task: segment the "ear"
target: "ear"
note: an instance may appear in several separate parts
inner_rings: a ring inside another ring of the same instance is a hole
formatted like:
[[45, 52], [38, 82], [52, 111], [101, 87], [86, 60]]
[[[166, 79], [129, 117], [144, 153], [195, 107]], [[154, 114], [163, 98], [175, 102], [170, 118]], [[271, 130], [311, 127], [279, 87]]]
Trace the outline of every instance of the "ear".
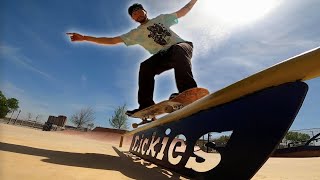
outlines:
[[143, 10], [147, 16], [147, 14], [148, 14], [146, 10], [143, 9]]

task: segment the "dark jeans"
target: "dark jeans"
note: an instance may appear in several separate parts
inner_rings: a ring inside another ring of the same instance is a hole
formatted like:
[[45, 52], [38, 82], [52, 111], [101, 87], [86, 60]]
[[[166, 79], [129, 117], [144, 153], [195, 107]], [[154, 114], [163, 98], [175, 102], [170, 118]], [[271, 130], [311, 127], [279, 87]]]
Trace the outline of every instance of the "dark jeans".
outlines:
[[138, 103], [140, 104], [140, 108], [144, 108], [150, 106], [154, 104], [153, 98], [154, 88], [154, 79], [155, 75], [158, 75], [165, 71], [169, 70], [173, 68], [174, 70], [176, 82], [177, 87], [180, 93], [186, 90], [197, 86], [197, 85], [193, 77], [192, 70], [191, 61], [193, 48], [193, 44], [190, 42], [182, 42], [184, 43], [179, 43], [172, 46], [166, 51], [158, 53], [152, 56], [148, 59], [141, 63], [140, 67], [139, 76], [139, 80]]

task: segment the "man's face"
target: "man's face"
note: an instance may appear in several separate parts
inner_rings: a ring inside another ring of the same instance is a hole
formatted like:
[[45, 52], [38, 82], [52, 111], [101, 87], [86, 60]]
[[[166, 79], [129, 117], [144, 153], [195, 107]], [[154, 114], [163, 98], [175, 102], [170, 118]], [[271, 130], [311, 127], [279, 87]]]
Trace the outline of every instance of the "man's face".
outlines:
[[139, 8], [139, 9], [134, 10], [131, 17], [133, 17], [131, 18], [137, 22], [142, 23], [146, 21], [147, 19], [147, 12], [143, 9]]

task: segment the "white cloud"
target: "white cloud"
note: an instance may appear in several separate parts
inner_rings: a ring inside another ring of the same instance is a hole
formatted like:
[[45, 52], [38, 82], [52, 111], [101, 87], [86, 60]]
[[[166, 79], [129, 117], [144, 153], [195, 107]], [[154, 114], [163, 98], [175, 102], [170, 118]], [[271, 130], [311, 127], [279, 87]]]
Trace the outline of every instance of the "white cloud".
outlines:
[[83, 74], [82, 76], [81, 74], [81, 81], [87, 81], [87, 76]]
[[30, 71], [31, 71], [39, 75], [43, 78], [47, 80], [54, 80], [55, 82], [55, 78], [54, 78], [49, 74], [39, 69], [32, 64], [32, 60], [26, 56], [21, 53], [19, 48], [14, 47], [7, 45], [0, 44], [0, 55], [2, 59], [11, 61], [12, 62], [18, 66]]
[[[21, 110], [21, 112], [19, 116], [19, 118], [23, 119], [27, 119], [28, 112], [34, 115], [34, 119], [37, 115], [41, 115], [41, 119], [37, 119], [42, 121], [46, 121], [48, 116], [51, 115], [55, 115], [55, 114], [51, 109], [50, 104], [44, 101], [38, 100], [38, 98], [30, 96], [24, 89], [10, 82], [7, 81], [2, 84], [1, 90], [2, 88], [4, 95], [8, 98], [14, 98], [18, 99], [19, 103], [19, 110]], [[15, 119], [18, 114], [16, 111], [13, 116]], [[8, 114], [9, 117], [12, 114]]]
[[5, 46], [2, 42], [0, 45], [0, 53], [3, 54], [13, 54], [17, 52], [18, 50], [19, 52], [19, 48], [13, 47], [6, 45]]
[[14, 96], [17, 95], [21, 95], [25, 93], [25, 90], [16, 86], [13, 84], [9, 82], [5, 82], [2, 87], [3, 88], [5, 88], [3, 89], [7, 91], [5, 91], [7, 96], [9, 96], [9, 98]]
[[87, 87], [87, 76], [84, 74], [82, 74], [80, 80], [81, 78], [81, 85], [84, 89], [85, 88]]
[[[241, 1], [241, 7], [237, 6], [236, 2], [227, 1], [203, 0], [197, 2], [193, 9], [184, 17], [179, 20], [179, 24], [173, 27], [178, 33], [180, 35], [186, 39], [193, 41], [196, 46], [197, 50], [194, 55], [203, 57], [208, 56], [208, 54], [217, 49], [223, 46], [235, 32], [242, 28], [247, 24], [255, 22], [249, 18], [244, 18], [243, 17], [244, 21], [236, 20], [242, 15], [247, 15], [251, 12], [250, 17], [257, 17], [261, 15], [261, 17], [265, 15], [278, 5], [277, 3], [272, 4], [268, 0], [269, 7], [264, 13], [255, 11], [252, 9], [257, 9], [257, 7], [264, 8], [259, 4], [263, 3], [259, 1], [259, 3], [252, 3], [251, 0]], [[182, 6], [185, 4], [183, 2], [178, 6]], [[245, 6], [247, 2], [248, 6]], [[254, 5], [256, 7], [250, 7]], [[232, 15], [232, 17], [227, 17]], [[267, 3], [267, 1], [263, 2]]]
[[98, 112], [104, 112], [113, 111], [115, 108], [116, 107], [112, 104], [96, 104], [94, 107], [94, 109]]

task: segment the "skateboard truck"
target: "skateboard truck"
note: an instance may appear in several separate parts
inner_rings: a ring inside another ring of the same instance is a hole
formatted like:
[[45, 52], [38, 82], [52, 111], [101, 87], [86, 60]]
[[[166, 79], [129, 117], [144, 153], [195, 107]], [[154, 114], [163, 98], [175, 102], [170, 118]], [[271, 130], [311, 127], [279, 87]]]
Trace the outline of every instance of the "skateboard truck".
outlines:
[[152, 119], [151, 117], [149, 121], [148, 118], [144, 118], [140, 119], [143, 120], [139, 123], [133, 123], [132, 126], [134, 128], [136, 128], [141, 125], [149, 123], [156, 120], [156, 117], [152, 117]]

